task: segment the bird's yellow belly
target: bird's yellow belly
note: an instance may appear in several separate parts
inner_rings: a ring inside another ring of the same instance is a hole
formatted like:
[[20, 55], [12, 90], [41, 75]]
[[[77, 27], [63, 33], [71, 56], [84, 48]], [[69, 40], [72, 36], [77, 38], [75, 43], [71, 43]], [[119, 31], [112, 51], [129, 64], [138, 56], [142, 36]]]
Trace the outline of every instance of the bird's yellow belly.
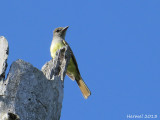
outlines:
[[60, 43], [54, 43], [56, 44], [52, 44], [50, 48], [51, 56], [54, 60], [56, 53], [57, 49], [58, 50], [64, 46], [64, 44]]
[[[77, 72], [78, 73], [75, 65], [72, 58], [70, 58], [70, 60], [67, 70], [67, 74], [69, 74], [73, 76], [77, 76]], [[54, 60], [56, 53], [56, 51], [60, 49], [65, 45], [62, 43], [55, 43], [57, 44], [53, 44], [50, 49], [51, 55]]]

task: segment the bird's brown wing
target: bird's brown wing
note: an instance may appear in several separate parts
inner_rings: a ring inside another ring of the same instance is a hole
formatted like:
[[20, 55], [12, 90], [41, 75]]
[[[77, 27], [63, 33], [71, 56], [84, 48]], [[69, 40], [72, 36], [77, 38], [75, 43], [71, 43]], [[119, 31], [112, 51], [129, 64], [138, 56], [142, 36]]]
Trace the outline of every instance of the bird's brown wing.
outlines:
[[[72, 50], [69, 45], [64, 39], [63, 42], [64, 44], [69, 46], [71, 57], [76, 67], [77, 73], [78, 71], [79, 76], [76, 76], [76, 77], [80, 77], [80, 72], [79, 71], [77, 62]], [[76, 80], [75, 79], [75, 76], [69, 75], [71, 74], [67, 74], [72, 80]], [[79, 79], [80, 79], [81, 78], [79, 78]]]

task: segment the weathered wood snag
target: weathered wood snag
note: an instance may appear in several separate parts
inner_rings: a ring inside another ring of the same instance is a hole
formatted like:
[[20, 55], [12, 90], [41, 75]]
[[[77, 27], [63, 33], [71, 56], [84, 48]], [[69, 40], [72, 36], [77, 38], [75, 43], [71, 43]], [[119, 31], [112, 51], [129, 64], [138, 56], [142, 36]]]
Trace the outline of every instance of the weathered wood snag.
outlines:
[[20, 59], [12, 63], [8, 74], [6, 80], [5, 77], [5, 72], [7, 67], [8, 49], [8, 44], [7, 40], [3, 37], [0, 37], [0, 120], [58, 120], [60, 119], [63, 97], [63, 93], [64, 79], [69, 61], [70, 57], [69, 49], [68, 46], [64, 47], [58, 51], [57, 52], [55, 60], [51, 60], [45, 64], [42, 68], [42, 70], [39, 70], [33, 66], [31, 64]]

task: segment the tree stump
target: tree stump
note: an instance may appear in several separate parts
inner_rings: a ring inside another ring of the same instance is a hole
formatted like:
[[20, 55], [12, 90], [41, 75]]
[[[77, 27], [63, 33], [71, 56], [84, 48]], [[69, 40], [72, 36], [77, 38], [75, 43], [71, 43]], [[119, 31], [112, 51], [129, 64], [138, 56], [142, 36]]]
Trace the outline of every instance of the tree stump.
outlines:
[[12, 63], [6, 81], [5, 78], [5, 72], [7, 67], [8, 49], [8, 44], [7, 40], [3, 37], [0, 37], [0, 120], [58, 120], [60, 119], [63, 97], [64, 92], [63, 91], [64, 83], [64, 79], [69, 61], [70, 59], [70, 55], [69, 48], [70, 47], [66, 46], [61, 49], [57, 51], [56, 56], [54, 60], [53, 59], [46, 63], [42, 68], [42, 70], [39, 70], [29, 63], [22, 60], [18, 60]]

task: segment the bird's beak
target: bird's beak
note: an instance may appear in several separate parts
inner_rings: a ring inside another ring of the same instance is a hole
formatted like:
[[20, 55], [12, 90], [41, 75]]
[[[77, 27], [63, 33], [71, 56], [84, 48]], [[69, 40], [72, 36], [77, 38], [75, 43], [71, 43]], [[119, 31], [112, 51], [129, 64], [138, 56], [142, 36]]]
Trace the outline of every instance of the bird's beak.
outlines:
[[63, 28], [63, 31], [66, 31], [67, 30], [69, 26], [67, 26]]

